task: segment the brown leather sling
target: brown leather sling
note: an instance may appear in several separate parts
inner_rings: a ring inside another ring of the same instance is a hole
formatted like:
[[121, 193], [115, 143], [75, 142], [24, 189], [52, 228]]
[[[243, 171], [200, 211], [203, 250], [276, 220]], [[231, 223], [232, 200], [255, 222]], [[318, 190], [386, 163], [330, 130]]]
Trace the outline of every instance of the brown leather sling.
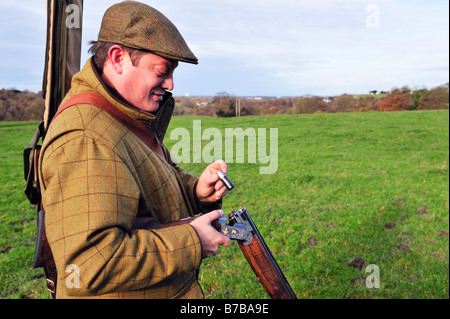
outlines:
[[139, 138], [149, 147], [163, 158], [165, 158], [161, 147], [157, 141], [152, 131], [145, 126], [145, 125], [122, 112], [104, 97], [97, 93], [81, 93], [72, 97], [63, 104], [59, 108], [52, 121], [61, 113], [66, 109], [77, 104], [91, 104], [107, 112], [127, 128]]

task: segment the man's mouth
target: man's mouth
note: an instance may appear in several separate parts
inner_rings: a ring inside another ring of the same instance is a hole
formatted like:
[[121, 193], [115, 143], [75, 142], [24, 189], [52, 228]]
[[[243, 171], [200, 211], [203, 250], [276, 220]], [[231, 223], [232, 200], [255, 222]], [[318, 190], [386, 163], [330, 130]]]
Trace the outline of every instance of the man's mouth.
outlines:
[[164, 93], [154, 93], [156, 92], [152, 93], [153, 96], [155, 100], [158, 100], [156, 101], [161, 102], [163, 99]]

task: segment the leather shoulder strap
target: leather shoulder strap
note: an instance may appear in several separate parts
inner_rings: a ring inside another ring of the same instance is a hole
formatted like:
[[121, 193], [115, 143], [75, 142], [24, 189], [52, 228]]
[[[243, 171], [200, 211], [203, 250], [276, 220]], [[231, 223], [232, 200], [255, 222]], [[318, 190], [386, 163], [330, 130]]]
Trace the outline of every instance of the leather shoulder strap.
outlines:
[[165, 159], [161, 146], [156, 139], [153, 133], [145, 125], [122, 112], [118, 109], [104, 97], [97, 93], [88, 93], [81, 93], [73, 96], [62, 105], [59, 108], [53, 119], [54, 120], [58, 115], [71, 106], [78, 104], [91, 104], [105, 111], [126, 127], [149, 147], [163, 158]]

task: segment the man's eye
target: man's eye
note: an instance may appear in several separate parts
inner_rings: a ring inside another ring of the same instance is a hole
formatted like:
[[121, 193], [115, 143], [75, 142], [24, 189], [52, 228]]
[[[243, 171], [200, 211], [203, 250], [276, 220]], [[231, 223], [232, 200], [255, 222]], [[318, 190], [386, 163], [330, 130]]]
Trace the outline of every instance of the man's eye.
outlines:
[[168, 71], [166, 69], [160, 70], [162, 69], [157, 69], [156, 72], [159, 76], [163, 76], [167, 75]]

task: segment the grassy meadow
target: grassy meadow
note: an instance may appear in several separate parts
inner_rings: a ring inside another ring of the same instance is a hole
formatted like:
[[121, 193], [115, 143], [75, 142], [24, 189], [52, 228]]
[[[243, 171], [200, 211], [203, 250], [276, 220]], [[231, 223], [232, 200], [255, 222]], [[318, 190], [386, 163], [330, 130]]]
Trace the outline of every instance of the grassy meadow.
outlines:
[[[449, 298], [449, 111], [415, 111], [411, 112], [385, 112], [289, 115], [279, 115], [233, 118], [173, 117], [165, 142], [170, 150], [179, 141], [170, 139], [171, 130], [184, 127], [193, 135], [192, 120], [201, 120], [202, 129], [218, 128], [224, 137], [226, 128], [266, 128], [269, 141], [269, 128], [278, 128], [278, 170], [273, 174], [259, 174], [261, 163], [248, 163], [246, 153], [244, 163], [229, 162], [228, 176], [236, 186], [222, 201], [225, 214], [243, 206], [247, 208], [285, 275], [299, 298]], [[37, 123], [13, 122], [0, 122], [0, 298], [48, 298], [41, 269], [31, 270], [34, 247], [35, 225], [35, 211], [28, 203], [23, 193], [24, 183], [23, 176], [22, 151], [34, 132]], [[200, 279], [206, 298], [268, 298], [236, 244], [228, 248], [221, 247], [216, 255], [204, 260], [200, 272]], [[379, 288], [367, 288], [365, 279], [373, 273], [365, 268], [372, 263], [379, 268]], [[180, 163], [181, 167], [197, 174], [201, 173], [207, 163]]]

